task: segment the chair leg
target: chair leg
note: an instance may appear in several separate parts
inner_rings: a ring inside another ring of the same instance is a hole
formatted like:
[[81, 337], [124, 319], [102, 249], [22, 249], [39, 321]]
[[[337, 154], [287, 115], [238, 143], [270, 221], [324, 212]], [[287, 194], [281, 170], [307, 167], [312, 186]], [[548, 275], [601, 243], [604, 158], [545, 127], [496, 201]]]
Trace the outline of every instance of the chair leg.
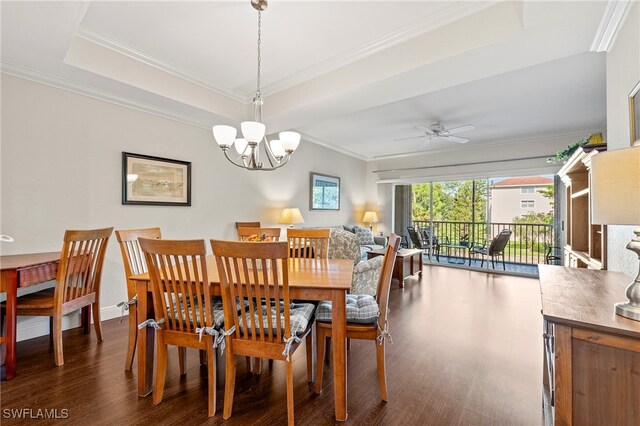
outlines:
[[379, 345], [377, 340], [373, 343], [376, 345], [377, 367], [377, 372], [380, 388], [381, 399], [384, 401], [388, 401], [387, 394], [386, 374], [385, 355], [385, 342]]
[[482, 257], [481, 264], [480, 268], [481, 267], [482, 268], [484, 263], [484, 259], [485, 261], [484, 257]]
[[305, 336], [306, 353], [307, 369], [308, 383], [313, 383], [314, 379], [313, 374], [313, 329]]
[[96, 300], [92, 305], [91, 309], [93, 314], [94, 325], [96, 336], [98, 341], [102, 341], [103, 339], [102, 332], [102, 328], [100, 314], [100, 309], [99, 302]]
[[54, 329], [53, 316], [51, 317], [49, 317], [49, 332], [50, 342], [53, 342], [54, 333]]
[[286, 376], [287, 398], [288, 424], [290, 426], [294, 426], [294, 405], [293, 382], [293, 364], [291, 360], [286, 363]]
[[[328, 332], [324, 335], [326, 336], [324, 345], [325, 347], [325, 352], [330, 354], [332, 353], [331, 344], [331, 336]], [[332, 358], [331, 356], [325, 358], [325, 363], [330, 366], [330, 362]]]
[[157, 362], [156, 371], [155, 388], [153, 394], [153, 404], [156, 405], [162, 401], [165, 382], [166, 378], [167, 360], [167, 353], [168, 349], [166, 345], [161, 331], [156, 331], [157, 345], [157, 357], [156, 355]]
[[246, 367], [247, 373], [251, 373], [253, 369], [252, 366], [252, 361], [251, 357], [248, 356], [245, 358], [246, 362]]
[[492, 256], [491, 259], [492, 265], [492, 269], [495, 269], [495, 257]]
[[203, 350], [199, 350], [199, 357], [200, 365], [204, 365], [207, 364], [207, 351]]
[[205, 352], [207, 361], [208, 383], [208, 416], [212, 418], [215, 414], [216, 408], [216, 370], [215, 355], [216, 349], [214, 348], [212, 343]]
[[182, 347], [178, 346], [177, 348], [179, 361], [179, 365], [180, 375], [185, 375], [186, 373], [186, 347]]
[[504, 255], [502, 255], [503, 269], [504, 270], [506, 271], [506, 267], [504, 257]]
[[324, 362], [325, 354], [326, 334], [324, 330], [318, 326], [316, 326], [316, 362], [315, 393], [320, 394], [322, 390], [322, 383]]
[[81, 323], [83, 331], [83, 334], [89, 334], [90, 330], [90, 323], [89, 316], [90, 318], [91, 305], [81, 308]]
[[53, 317], [54, 354], [55, 362], [56, 366], [62, 366], [64, 363], [63, 351], [62, 334], [62, 315], [56, 313]]
[[258, 375], [261, 374], [261, 370], [262, 362], [261, 358], [256, 357], [254, 358], [253, 359], [253, 373]]
[[223, 419], [227, 420], [231, 417], [232, 411], [234, 394], [236, 373], [236, 364], [235, 357], [231, 350], [228, 347], [225, 352], [226, 356], [225, 381], [225, 393], [224, 398]]
[[131, 370], [133, 365], [135, 352], [137, 343], [137, 337], [138, 333], [137, 324], [137, 313], [135, 305], [131, 305], [129, 309], [128, 321], [129, 325], [128, 330], [128, 344], [126, 357], [125, 362], [125, 370]]

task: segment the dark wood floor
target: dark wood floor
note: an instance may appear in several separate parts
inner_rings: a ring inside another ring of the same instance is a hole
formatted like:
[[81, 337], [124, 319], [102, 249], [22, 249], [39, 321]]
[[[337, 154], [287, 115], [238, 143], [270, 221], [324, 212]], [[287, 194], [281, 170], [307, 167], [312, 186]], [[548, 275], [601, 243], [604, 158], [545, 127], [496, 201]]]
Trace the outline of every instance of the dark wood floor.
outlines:
[[[426, 265], [422, 279], [408, 279], [404, 290], [392, 286], [390, 323], [394, 344], [387, 349], [389, 403], [380, 402], [375, 367], [375, 350], [371, 342], [354, 341], [348, 355], [348, 424], [393, 425], [448, 425], [465, 424], [508, 425], [542, 425], [541, 399], [542, 366], [540, 297], [537, 280]], [[151, 398], [138, 398], [135, 372], [124, 372], [123, 367], [126, 344], [126, 321], [111, 320], [104, 323], [105, 342], [98, 344], [93, 333], [89, 336], [82, 335], [77, 328], [64, 334], [65, 366], [54, 367], [52, 347], [47, 336], [18, 343], [18, 377], [1, 385], [2, 425], [17, 424], [21, 421], [6, 419], [7, 409], [68, 409], [68, 420], [39, 420], [36, 424], [143, 424], [204, 423], [232, 425], [286, 424], [286, 400], [284, 363], [276, 362], [270, 370], [265, 361], [262, 376], [246, 375], [244, 360], [239, 361], [233, 417], [225, 423], [221, 416], [223, 388], [218, 390], [218, 411], [216, 417], [208, 419], [206, 413], [206, 369], [200, 369], [197, 351], [189, 351], [187, 376], [179, 377], [176, 351], [171, 351], [164, 401], [158, 406], [152, 406]], [[295, 416], [299, 425], [334, 425], [331, 366], [325, 369], [324, 392], [317, 397], [306, 381], [304, 348], [294, 355]]]

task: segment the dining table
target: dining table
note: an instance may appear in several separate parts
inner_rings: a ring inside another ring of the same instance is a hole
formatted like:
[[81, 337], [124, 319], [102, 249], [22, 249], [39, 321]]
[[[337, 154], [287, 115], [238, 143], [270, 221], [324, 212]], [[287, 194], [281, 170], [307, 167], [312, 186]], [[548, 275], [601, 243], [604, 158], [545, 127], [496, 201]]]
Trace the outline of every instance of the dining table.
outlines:
[[6, 304], [6, 334], [0, 337], [0, 344], [5, 344], [5, 358], [2, 379], [7, 380], [13, 379], [17, 373], [16, 341], [17, 325], [17, 289], [44, 283], [56, 279], [60, 255], [60, 251], [55, 252], [37, 253], [30, 253], [0, 256], [1, 277], [0, 282], [0, 292], [7, 293]]
[[[347, 369], [346, 346], [346, 295], [351, 286], [353, 270], [353, 261], [344, 259], [310, 259], [288, 258], [289, 293], [291, 299], [319, 301], [332, 300], [332, 348], [334, 384], [335, 419], [344, 422], [347, 418]], [[138, 330], [138, 392], [140, 396], [147, 396], [153, 391], [153, 377], [155, 330], [149, 327], [144, 327]], [[142, 323], [146, 319], [155, 319], [149, 273], [129, 277], [136, 282], [138, 323]], [[221, 295], [220, 279], [214, 255], [206, 258], [210, 292], [214, 296]]]

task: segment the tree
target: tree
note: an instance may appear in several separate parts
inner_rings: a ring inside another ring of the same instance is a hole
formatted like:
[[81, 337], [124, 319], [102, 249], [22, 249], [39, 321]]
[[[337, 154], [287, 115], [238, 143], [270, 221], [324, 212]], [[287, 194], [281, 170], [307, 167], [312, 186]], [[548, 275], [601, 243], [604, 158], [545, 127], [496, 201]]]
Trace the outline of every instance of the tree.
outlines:
[[529, 224], [533, 226], [524, 226], [524, 232], [516, 236], [516, 238], [524, 239], [525, 247], [533, 250], [536, 243], [550, 244], [552, 235], [546, 231], [550, 228], [546, 226], [534, 226], [537, 225], [547, 225], [553, 223], [554, 215], [552, 211], [545, 213], [536, 213], [532, 212], [513, 218], [513, 223], [518, 224]]
[[546, 198], [550, 199], [550, 203], [552, 208], [554, 207], [555, 191], [555, 186], [553, 185], [548, 185], [543, 189], [538, 190], [538, 192]]

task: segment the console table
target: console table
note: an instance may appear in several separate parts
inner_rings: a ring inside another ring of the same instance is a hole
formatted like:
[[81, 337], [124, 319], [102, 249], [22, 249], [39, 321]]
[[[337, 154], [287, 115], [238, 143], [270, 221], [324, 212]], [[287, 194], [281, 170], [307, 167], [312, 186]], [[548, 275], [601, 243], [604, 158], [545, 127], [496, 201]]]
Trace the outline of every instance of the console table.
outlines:
[[43, 283], [55, 279], [58, 267], [60, 252], [43, 253], [0, 256], [1, 275], [0, 286], [0, 292], [7, 292], [6, 309], [6, 335], [0, 337], [0, 343], [5, 345], [6, 349], [4, 376], [3, 380], [10, 380], [16, 376], [16, 331], [17, 289]]
[[625, 301], [625, 289], [632, 279], [622, 273], [600, 270], [581, 269], [547, 265], [539, 265], [539, 276], [542, 299], [542, 312], [544, 323], [544, 346], [543, 403], [547, 419], [546, 424], [567, 425], [597, 424], [608, 425], [640, 425], [640, 323], [614, 314], [614, 302]]

